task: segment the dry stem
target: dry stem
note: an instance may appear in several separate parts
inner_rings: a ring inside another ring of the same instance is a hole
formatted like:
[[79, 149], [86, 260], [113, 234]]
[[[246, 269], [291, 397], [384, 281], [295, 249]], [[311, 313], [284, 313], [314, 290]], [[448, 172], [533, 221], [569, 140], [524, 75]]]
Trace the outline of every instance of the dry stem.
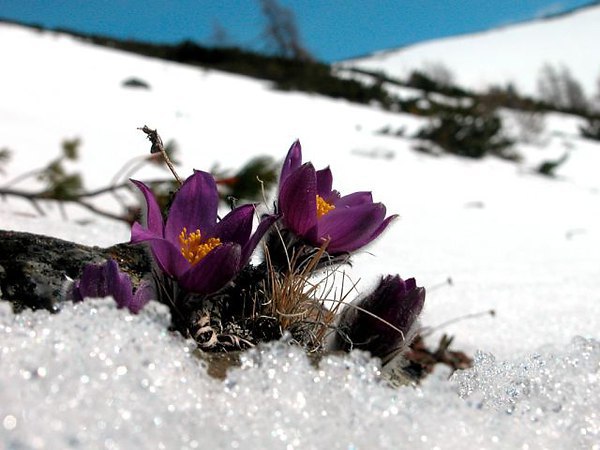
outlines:
[[332, 329], [334, 320], [343, 300], [337, 301], [332, 309], [326, 308], [325, 303], [331, 300], [326, 297], [332, 288], [319, 295], [317, 291], [334, 275], [335, 270], [330, 271], [320, 280], [316, 282], [311, 281], [311, 277], [325, 253], [327, 241], [306, 261], [301, 261], [299, 253], [293, 254], [289, 261], [288, 270], [282, 274], [275, 270], [272, 266], [268, 250], [265, 251], [265, 258], [267, 263], [269, 278], [268, 296], [271, 307], [271, 315], [277, 318], [282, 330], [288, 330], [300, 334], [302, 343], [312, 350], [322, 348], [328, 331]]
[[180, 186], [184, 183], [178, 175], [173, 165], [164, 148], [163, 142], [157, 130], [153, 130], [145, 125], [139, 129], [145, 133], [152, 144], [151, 153], [161, 153], [168, 167], [176, 179]]

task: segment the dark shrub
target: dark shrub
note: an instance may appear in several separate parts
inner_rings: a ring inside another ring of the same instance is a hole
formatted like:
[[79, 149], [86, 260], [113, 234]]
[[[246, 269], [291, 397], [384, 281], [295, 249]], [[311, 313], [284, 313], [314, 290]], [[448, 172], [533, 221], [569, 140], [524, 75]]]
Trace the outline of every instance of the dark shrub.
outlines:
[[145, 81], [138, 78], [133, 77], [127, 79], [122, 82], [122, 86], [124, 87], [137, 88], [146, 89], [150, 89], [150, 85], [146, 82]]
[[501, 136], [502, 123], [500, 117], [493, 113], [486, 113], [478, 114], [474, 111], [449, 110], [440, 113], [433, 119], [431, 124], [418, 131], [417, 137], [423, 139], [430, 140], [449, 153], [472, 158], [480, 158], [489, 153], [501, 156], [513, 156], [505, 153], [506, 149], [511, 146], [513, 142]]
[[537, 168], [537, 172], [543, 175], [550, 177], [555, 177], [555, 171], [563, 164], [567, 161], [569, 155], [570, 154], [566, 153], [557, 160], [548, 160], [541, 163]]
[[589, 118], [585, 125], [579, 127], [582, 136], [589, 139], [600, 141], [600, 118]]

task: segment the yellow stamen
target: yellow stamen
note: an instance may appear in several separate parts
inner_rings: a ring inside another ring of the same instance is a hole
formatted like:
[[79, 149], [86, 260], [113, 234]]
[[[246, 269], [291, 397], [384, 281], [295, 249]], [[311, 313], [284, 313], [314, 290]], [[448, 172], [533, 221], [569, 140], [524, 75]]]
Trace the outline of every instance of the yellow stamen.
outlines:
[[318, 195], [316, 195], [317, 211], [317, 218], [320, 218], [331, 211], [331, 210], [336, 209], [334, 205], [327, 202], [321, 197]]
[[192, 266], [196, 264], [204, 258], [208, 253], [221, 244], [220, 238], [209, 238], [203, 242], [201, 233], [199, 229], [192, 233], [188, 234], [187, 229], [184, 227], [179, 236], [179, 240], [181, 247], [181, 254], [190, 262]]

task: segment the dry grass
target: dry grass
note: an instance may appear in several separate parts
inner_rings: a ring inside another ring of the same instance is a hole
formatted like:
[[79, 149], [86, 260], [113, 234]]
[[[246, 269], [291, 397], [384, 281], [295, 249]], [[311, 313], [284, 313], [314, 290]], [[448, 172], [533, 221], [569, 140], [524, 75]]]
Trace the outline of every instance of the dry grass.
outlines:
[[[319, 272], [318, 266], [327, 255], [326, 251], [327, 241], [317, 251], [305, 257], [299, 253], [288, 256], [288, 270], [282, 274], [272, 267], [267, 249], [265, 254], [268, 270], [268, 284], [266, 292], [270, 314], [278, 320], [282, 331], [289, 331], [295, 339], [310, 351], [316, 351], [322, 349], [327, 336], [336, 328], [334, 324], [340, 308], [355, 284], [344, 294], [344, 287], [342, 282], [340, 299], [329, 298], [334, 288], [335, 278], [339, 271], [339, 267], [331, 267], [324, 270], [321, 277], [315, 277], [315, 272]], [[334, 304], [330, 309], [328, 303]]]

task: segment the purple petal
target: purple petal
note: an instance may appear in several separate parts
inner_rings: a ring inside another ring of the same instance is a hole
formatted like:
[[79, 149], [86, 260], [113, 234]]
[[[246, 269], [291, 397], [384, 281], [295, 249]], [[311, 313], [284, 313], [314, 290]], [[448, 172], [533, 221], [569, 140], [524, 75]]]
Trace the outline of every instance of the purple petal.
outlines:
[[425, 296], [425, 289], [422, 287], [417, 287], [414, 278], [404, 281], [397, 275], [393, 277], [389, 275], [382, 280], [380, 285], [373, 294], [375, 302], [372, 307], [374, 312], [401, 330], [406, 335], [421, 312], [424, 304]]
[[277, 215], [268, 215], [262, 219], [253, 235], [245, 244], [242, 248], [242, 251], [240, 265], [243, 267], [247, 263], [256, 247], [264, 235], [273, 224], [280, 217]]
[[331, 171], [329, 167], [318, 171], [316, 171], [317, 187], [317, 194], [323, 198], [327, 200], [330, 195], [332, 191], [333, 178]]
[[409, 291], [410, 291], [417, 288], [415, 287], [417, 287], [415, 278], [410, 278], [406, 280], [405, 281], [406, 290]]
[[417, 287], [409, 291], [405, 296], [403, 300], [402, 305], [395, 320], [395, 325], [402, 330], [406, 335], [423, 309], [426, 293], [425, 288], [421, 287]]
[[151, 239], [159, 238], [163, 239], [161, 234], [157, 234], [150, 230], [145, 228], [137, 222], [132, 225], [131, 232], [131, 238], [130, 243], [134, 244], [144, 242]]
[[106, 275], [102, 266], [94, 264], [87, 264], [83, 270], [78, 287], [79, 292], [79, 296], [83, 299], [87, 297], [97, 298], [98, 297], [105, 297], [109, 295], [106, 280]]
[[142, 182], [131, 179], [130, 181], [134, 183], [144, 196], [146, 204], [146, 228], [157, 235], [163, 236], [164, 223], [160, 208], [151, 190]]
[[317, 215], [316, 204], [316, 175], [314, 167], [310, 163], [306, 163], [289, 175], [281, 187], [279, 197], [279, 207], [282, 214], [284, 224], [295, 233], [312, 241], [316, 240]]
[[350, 207], [368, 203], [373, 203], [372, 196], [371, 192], [357, 192], [344, 196], [335, 202], [335, 208], [341, 208]]
[[384, 204], [379, 203], [375, 204], [365, 204], [350, 208], [336, 208], [321, 218], [319, 224], [319, 238], [324, 239], [329, 237], [330, 241], [327, 251], [331, 253], [351, 252], [365, 245], [371, 241], [374, 234], [378, 229], [384, 220], [386, 210]]
[[140, 284], [131, 301], [127, 306], [129, 310], [133, 313], [137, 313], [152, 299], [156, 298], [155, 291], [154, 287], [152, 283], [148, 281], [142, 281]]
[[390, 223], [398, 217], [400, 216], [396, 215], [392, 215], [385, 219], [375, 230], [371, 235], [368, 240], [367, 243], [372, 241], [379, 237], [380, 234], [387, 228]]
[[157, 237], [149, 231], [144, 229], [139, 224], [133, 223], [131, 243], [149, 242], [154, 258], [161, 270], [169, 275], [173, 277], [177, 277], [185, 272], [189, 267], [190, 263], [185, 259], [181, 253], [181, 249], [177, 247], [171, 242], [161, 237]]
[[165, 238], [178, 245], [178, 238], [183, 228], [187, 228], [188, 234], [200, 229], [203, 236], [212, 235], [213, 229], [216, 223], [218, 203], [219, 199], [216, 184], [212, 175], [206, 172], [200, 171], [196, 171], [193, 175], [188, 178], [176, 194], [169, 212], [165, 229]]
[[114, 260], [110, 259], [103, 265], [107, 288], [107, 294], [113, 297], [119, 308], [123, 308], [132, 301], [132, 285], [130, 277], [126, 274], [120, 271], [117, 263]]
[[186, 272], [179, 280], [180, 286], [189, 292], [201, 294], [210, 294], [216, 292], [227, 284], [238, 272], [240, 267], [241, 249], [237, 244], [230, 243], [221, 245], [215, 248], [204, 257], [201, 261]]
[[300, 141], [296, 140], [292, 145], [289, 150], [284, 161], [279, 181], [280, 187], [291, 173], [300, 167], [302, 163], [302, 155]]
[[219, 237], [223, 243], [228, 242], [233, 242], [242, 246], [246, 244], [250, 237], [255, 209], [252, 204], [247, 204], [234, 209], [223, 218], [213, 229], [213, 236], [206, 236], [209, 237]]

